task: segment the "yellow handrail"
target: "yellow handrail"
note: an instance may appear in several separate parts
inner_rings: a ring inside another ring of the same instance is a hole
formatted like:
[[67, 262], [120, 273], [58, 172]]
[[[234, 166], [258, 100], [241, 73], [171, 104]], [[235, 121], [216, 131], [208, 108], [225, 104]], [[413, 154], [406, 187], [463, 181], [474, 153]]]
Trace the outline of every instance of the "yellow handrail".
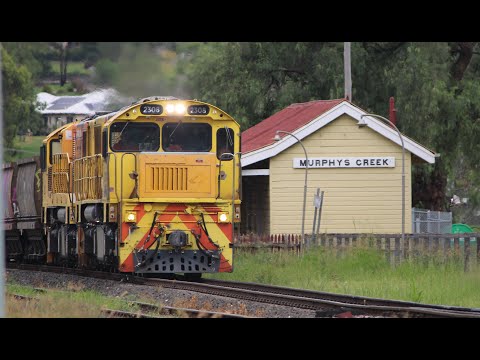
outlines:
[[68, 153], [60, 153], [52, 156], [51, 174], [52, 176], [52, 193], [69, 193], [70, 171], [70, 162]]
[[83, 200], [102, 199], [102, 187], [103, 165], [103, 160], [101, 154], [97, 154], [92, 156], [88, 156], [80, 159], [74, 160], [75, 177], [74, 182], [74, 192], [77, 200]]

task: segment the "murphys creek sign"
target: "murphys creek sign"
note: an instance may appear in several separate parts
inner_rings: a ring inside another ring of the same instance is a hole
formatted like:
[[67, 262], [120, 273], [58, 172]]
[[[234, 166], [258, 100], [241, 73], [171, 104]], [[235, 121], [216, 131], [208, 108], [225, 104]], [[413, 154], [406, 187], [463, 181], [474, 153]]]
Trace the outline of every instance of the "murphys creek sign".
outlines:
[[[390, 168], [395, 167], [395, 157], [323, 157], [319, 158], [308, 158], [308, 168], [360, 168], [383, 167]], [[306, 158], [293, 158], [293, 168], [306, 168]]]

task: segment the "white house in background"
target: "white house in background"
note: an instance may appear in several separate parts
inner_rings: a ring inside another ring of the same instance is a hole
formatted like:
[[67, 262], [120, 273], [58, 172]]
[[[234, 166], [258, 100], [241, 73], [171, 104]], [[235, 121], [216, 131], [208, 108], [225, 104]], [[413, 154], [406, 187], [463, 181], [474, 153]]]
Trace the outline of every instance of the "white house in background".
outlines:
[[[49, 131], [53, 130], [67, 123], [82, 119], [88, 116], [94, 115], [95, 113], [116, 110], [111, 108], [111, 103], [119, 104], [118, 100], [120, 96], [116, 90], [112, 89], [104, 89], [77, 96], [56, 96], [45, 92], [37, 93], [37, 100], [42, 106], [37, 110], [43, 115], [45, 127]], [[124, 105], [126, 105], [128, 100], [125, 99]]]

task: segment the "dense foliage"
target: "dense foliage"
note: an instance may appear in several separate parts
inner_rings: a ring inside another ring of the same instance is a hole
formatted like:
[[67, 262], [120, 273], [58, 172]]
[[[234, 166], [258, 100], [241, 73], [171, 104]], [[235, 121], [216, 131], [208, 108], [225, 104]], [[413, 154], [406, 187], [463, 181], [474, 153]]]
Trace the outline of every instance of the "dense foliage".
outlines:
[[[14, 59], [5, 48], [2, 48], [2, 64], [3, 122], [4, 130], [3, 146], [6, 151], [6, 156], [8, 152], [13, 146], [16, 134], [24, 134], [29, 130], [36, 133], [41, 126], [42, 120], [40, 114], [35, 111], [35, 96], [31, 72], [28, 69], [26, 65], [18, 65]], [[8, 155], [4, 158], [8, 161]]]
[[[480, 108], [480, 86], [477, 80], [480, 73], [479, 62], [475, 52], [478, 43], [352, 43], [351, 50], [353, 102], [368, 111], [388, 117], [388, 101], [391, 96], [395, 97], [399, 130], [441, 155], [434, 166], [423, 165], [414, 167], [414, 189], [413, 200], [415, 206], [435, 210], [445, 210], [449, 208], [449, 199], [453, 194], [469, 197], [472, 210], [479, 204], [478, 179], [480, 121], [478, 121]], [[292, 103], [320, 99], [342, 98], [344, 94], [343, 65], [343, 43], [209, 43], [199, 47], [185, 68], [191, 82], [192, 96], [216, 103], [241, 121], [244, 128], [255, 124]], [[459, 172], [465, 176], [458, 177]]]

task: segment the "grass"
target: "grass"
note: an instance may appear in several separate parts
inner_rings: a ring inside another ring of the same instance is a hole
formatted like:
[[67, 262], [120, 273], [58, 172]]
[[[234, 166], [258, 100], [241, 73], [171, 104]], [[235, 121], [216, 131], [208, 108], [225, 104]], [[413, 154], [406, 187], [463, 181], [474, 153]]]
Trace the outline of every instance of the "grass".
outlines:
[[[204, 277], [262, 283], [330, 292], [426, 303], [480, 308], [480, 266], [473, 264], [468, 272], [464, 272], [462, 261], [452, 256], [448, 258], [431, 256], [412, 261], [405, 261], [393, 267], [385, 258], [384, 254], [373, 249], [359, 247], [337, 254], [332, 249], [316, 248], [306, 251], [302, 257], [286, 251], [274, 252], [262, 250], [253, 253], [237, 249], [233, 273], [209, 274]], [[8, 282], [7, 292], [38, 297], [42, 300], [37, 302], [7, 299], [7, 317], [102, 317], [101, 308], [135, 311], [131, 306], [125, 304], [124, 300], [134, 300], [155, 303], [154, 299], [132, 299], [126, 292], [118, 298], [110, 298], [85, 289], [80, 285], [70, 282], [66, 287], [67, 291], [53, 290], [44, 295], [37, 293], [31, 288]], [[198, 306], [196, 297], [186, 300], [174, 300], [172, 306], [194, 308]], [[248, 314], [245, 308], [226, 308], [217, 310], [255, 316], [262, 314]], [[211, 304], [202, 304], [204, 310], [212, 310]]]
[[[118, 297], [108, 297], [90, 290], [86, 290], [82, 284], [70, 282], [66, 285], [65, 290], [49, 289], [47, 293], [40, 293], [32, 287], [20, 285], [9, 280], [6, 287], [8, 294], [17, 294], [35, 298], [39, 300], [16, 299], [10, 296], [7, 297], [6, 317], [15, 318], [92, 318], [105, 317], [101, 309], [108, 309], [135, 312], [140, 311], [137, 305], [128, 304], [128, 300], [154, 304], [159, 302], [149, 297], [138, 298], [125, 292]], [[195, 295], [190, 298], [178, 298], [173, 300], [172, 306], [182, 308], [196, 308], [208, 311], [217, 311], [242, 315], [263, 317], [263, 310], [258, 310], [253, 313], [249, 312], [244, 303], [226, 305], [222, 308], [214, 308], [210, 302], [200, 303]], [[181, 312], [173, 317], [189, 317]], [[172, 317], [170, 314], [163, 317]], [[153, 315], [160, 316], [154, 313]]]
[[6, 287], [7, 293], [23, 295], [38, 298], [38, 301], [22, 300], [16, 300], [11, 297], [7, 297], [7, 317], [16, 318], [92, 318], [103, 317], [101, 310], [106, 308], [133, 312], [138, 311], [138, 308], [127, 304], [124, 297], [120, 298], [107, 297], [90, 290], [85, 290], [80, 286], [74, 283], [67, 284], [67, 291], [49, 289], [45, 294], [36, 292], [32, 287], [24, 286], [9, 282]]
[[416, 261], [406, 261], [394, 267], [385, 259], [384, 254], [368, 248], [349, 249], [339, 257], [332, 249], [316, 248], [308, 251], [302, 256], [287, 252], [272, 252], [265, 250], [260, 250], [255, 253], [237, 250], [233, 273], [207, 275], [206, 277], [261, 283], [339, 293], [428, 303], [470, 307], [480, 307], [480, 266], [472, 266], [469, 272], [463, 272], [463, 263], [452, 257], [447, 261], [433, 257], [420, 259]]
[[14, 142], [14, 150], [8, 149], [4, 149], [4, 155], [5, 161], [15, 161], [19, 159], [28, 158], [35, 156], [39, 156], [40, 149], [44, 136], [27, 136], [19, 137], [17, 136]]

